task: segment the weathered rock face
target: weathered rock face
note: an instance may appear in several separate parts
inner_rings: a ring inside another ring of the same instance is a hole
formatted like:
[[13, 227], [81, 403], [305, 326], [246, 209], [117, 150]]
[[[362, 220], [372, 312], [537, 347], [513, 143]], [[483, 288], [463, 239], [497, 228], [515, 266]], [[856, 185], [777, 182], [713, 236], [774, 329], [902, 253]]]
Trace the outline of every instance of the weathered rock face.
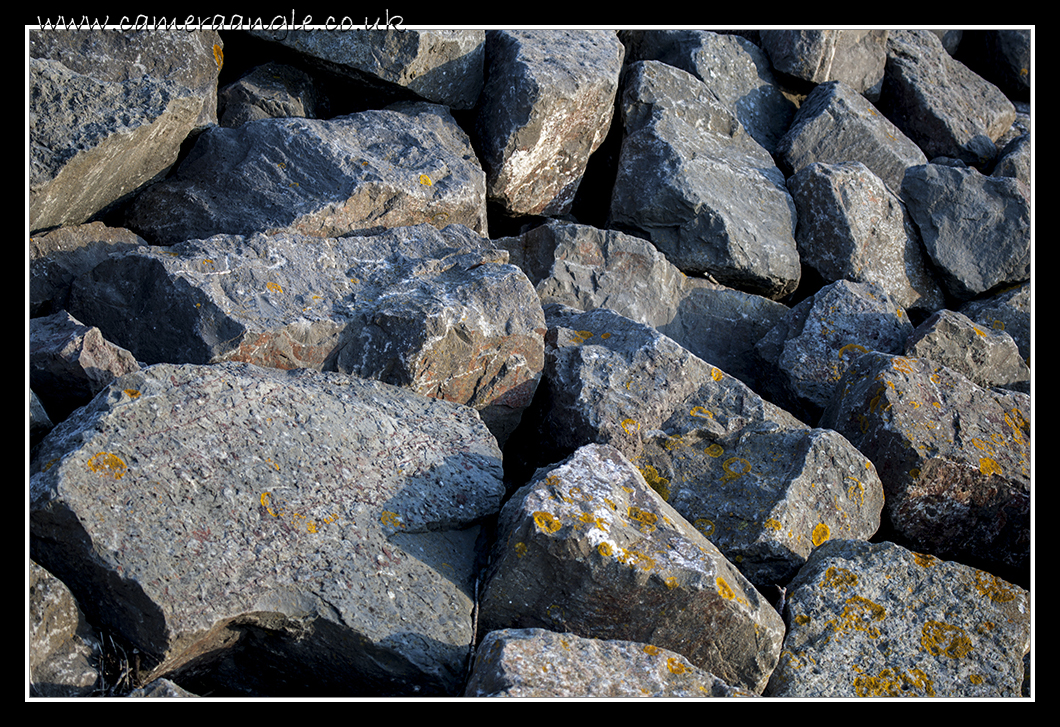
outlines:
[[1030, 532], [1030, 398], [1023, 393], [981, 389], [959, 373], [926, 360], [868, 352], [855, 361], [840, 380], [836, 395], [822, 416], [821, 425], [840, 432], [875, 464], [886, 493], [886, 512], [895, 536], [941, 557], [976, 563], [1018, 582], [1029, 582]]
[[457, 225], [442, 231], [424, 225], [383, 231], [376, 235], [322, 238], [291, 234], [220, 236], [164, 248], [146, 248], [105, 261], [75, 284], [70, 309], [101, 327], [109, 339], [130, 349], [141, 361], [203, 364], [234, 360], [282, 369], [303, 368], [338, 371], [410, 388], [424, 395], [475, 406], [503, 442], [532, 398], [543, 366], [544, 319], [539, 300], [525, 275], [484, 239]]
[[766, 151], [748, 135], [735, 116], [716, 101], [707, 86], [690, 74], [656, 61], [640, 61], [628, 67], [622, 101], [624, 134], [611, 206], [609, 226], [630, 231], [651, 240], [675, 266], [687, 273], [709, 273], [722, 283], [776, 299], [794, 291], [800, 276], [794, 233], [795, 209], [781, 174]]
[[769, 683], [766, 695], [782, 697], [1019, 697], [1023, 675], [1022, 659], [1030, 647], [1030, 601], [1028, 592], [985, 572], [886, 543], [874, 544], [852, 541], [832, 541], [815, 550], [791, 586], [786, 615], [789, 630], [781, 660]]
[[103, 208], [160, 176], [175, 162], [182, 142], [195, 128], [216, 122], [216, 80], [222, 61], [222, 42], [216, 32], [192, 33], [176, 30], [155, 32], [135, 31], [34, 32], [30, 34], [30, 133], [32, 137], [30, 165], [30, 230], [84, 222]]
[[318, 94], [309, 75], [293, 67], [278, 63], [269, 63], [253, 69], [237, 81], [220, 90], [218, 94], [218, 107], [219, 125], [227, 127], [237, 127], [247, 122], [267, 118], [292, 117], [320, 118]]
[[[485, 50], [490, 70], [479, 105], [476, 129], [487, 179], [489, 197], [511, 215], [560, 215], [569, 212], [590, 155], [603, 143], [610, 127], [624, 50], [613, 31], [526, 30], [514, 31], [488, 30]], [[553, 49], [563, 47], [566, 53], [557, 56]]]
[[140, 194], [126, 215], [125, 224], [154, 244], [165, 245], [215, 235], [283, 231], [325, 237], [377, 226], [461, 224], [485, 235], [485, 176], [466, 136], [445, 107], [415, 102], [324, 120], [297, 118], [255, 120], [233, 129], [215, 126], [203, 134], [173, 176]]
[[332, 693], [454, 693], [460, 687], [472, 632], [474, 531], [466, 528], [499, 509], [504, 491], [499, 448], [473, 409], [422, 397], [398, 388], [336, 374], [276, 371], [240, 364], [177, 366], [161, 364], [118, 379], [107, 391], [57, 428], [43, 446], [31, 482], [32, 557], [90, 598], [91, 614], [126, 636], [160, 674], [182, 669], [188, 673], [237, 658], [232, 651], [243, 645], [280, 674], [275, 682], [242, 684], [248, 693], [270, 688], [290, 694], [325, 689]]
[[479, 623], [487, 631], [508, 627], [569, 631], [586, 638], [633, 640], [679, 652], [696, 665], [741, 688], [760, 693], [778, 657], [784, 628], [776, 611], [710, 543], [650, 489], [633, 465], [613, 447], [589, 444], [555, 469], [539, 472], [532, 482], [515, 494], [503, 510], [498, 525], [498, 538], [485, 579]]
[[879, 99], [887, 56], [888, 30], [765, 30], [760, 33], [762, 45], [776, 70], [794, 77], [819, 84], [831, 81], [840, 81], [872, 100]]
[[61, 697], [85, 696], [95, 690], [99, 682], [99, 674], [91, 662], [98, 645], [72, 594], [64, 584], [39, 565], [31, 561], [29, 565], [30, 645], [30, 696]]

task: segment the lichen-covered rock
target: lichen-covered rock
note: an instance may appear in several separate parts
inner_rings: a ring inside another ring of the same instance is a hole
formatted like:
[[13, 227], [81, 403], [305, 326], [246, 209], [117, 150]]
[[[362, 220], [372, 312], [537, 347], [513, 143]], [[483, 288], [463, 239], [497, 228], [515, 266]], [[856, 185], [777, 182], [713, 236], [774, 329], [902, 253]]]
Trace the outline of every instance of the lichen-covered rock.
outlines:
[[1003, 289], [994, 295], [979, 298], [969, 302], [960, 307], [960, 312], [981, 325], [996, 330], [1005, 331], [1013, 338], [1026, 362], [1030, 365], [1031, 351], [1031, 313], [1032, 297], [1031, 292], [1032, 282], [1027, 282]]
[[784, 628], [777, 612], [699, 531], [686, 522], [649, 487], [634, 466], [613, 447], [589, 444], [557, 467], [542, 470], [505, 505], [498, 522], [498, 537], [483, 586], [478, 625], [485, 631], [512, 628], [545, 628], [590, 638], [635, 641], [674, 651], [733, 686], [759, 693], [776, 663]]
[[[224, 362], [210, 366], [155, 365], [123, 377], [51, 433], [41, 446], [30, 477], [31, 556], [65, 581], [94, 621], [115, 630], [139, 649], [148, 677], [194, 675], [221, 663], [230, 688], [256, 694], [457, 694], [472, 638], [475, 522], [498, 512], [504, 492], [500, 449], [474, 410], [379, 383], [312, 371], [282, 371]], [[233, 650], [245, 647], [250, 652], [233, 661]], [[238, 668], [242, 662], [268, 668]]]
[[139, 194], [124, 216], [124, 224], [154, 244], [164, 245], [221, 234], [246, 235], [281, 231], [323, 237], [340, 235], [377, 226], [394, 227], [426, 223], [439, 227], [459, 223], [486, 235], [485, 176], [468, 139], [446, 107], [425, 103], [398, 103], [381, 110], [370, 110], [326, 120], [299, 118], [271, 118], [248, 122], [236, 128], [213, 127], [202, 134], [173, 175]]
[[503, 629], [488, 633], [479, 647], [464, 696], [472, 697], [557, 698], [619, 698], [642, 697], [682, 698], [701, 697], [755, 697], [753, 692], [732, 687], [716, 676], [693, 665], [681, 654], [649, 644], [618, 640], [586, 639], [571, 633], [557, 633], [542, 629]]
[[356, 236], [321, 238], [286, 233], [212, 237], [165, 248], [146, 248], [107, 260], [74, 284], [71, 309], [148, 363], [205, 363], [240, 361], [268, 367], [335, 370], [410, 388], [422, 394], [476, 407], [501, 441], [506, 438], [533, 397], [543, 364], [544, 319], [538, 296], [522, 271], [505, 263], [506, 255], [466, 228], [452, 225], [441, 231], [424, 224]]
[[608, 227], [628, 231], [650, 240], [673, 264], [686, 273], [709, 273], [723, 284], [777, 300], [796, 289], [801, 273], [794, 236], [796, 212], [780, 171], [767, 151], [748, 134], [733, 113], [722, 106], [703, 82], [686, 72], [657, 61], [640, 61], [628, 66], [622, 100], [624, 136], [611, 201]]
[[1024, 393], [982, 389], [957, 372], [928, 360], [874, 353], [863, 354], [847, 369], [820, 423], [841, 433], [874, 463], [884, 487], [886, 517], [897, 541], [917, 550], [983, 567], [1016, 583], [1029, 583], [1031, 472], [1030, 453], [1031, 398]]
[[830, 541], [814, 551], [789, 589], [786, 618], [789, 627], [779, 665], [770, 679], [766, 695], [778, 697], [846, 698], [855, 697], [1020, 697], [1024, 673], [1023, 658], [1030, 648], [1030, 593], [986, 572], [886, 543], [873, 544], [855, 541]]
[[556, 216], [568, 213], [580, 184], [590, 155], [602, 145], [610, 127], [625, 48], [612, 30], [554, 30], [534, 29], [530, 30], [491, 30], [486, 33], [486, 62], [489, 70], [477, 108], [476, 123], [478, 146], [487, 175], [488, 196], [508, 214]]
[[759, 590], [789, 582], [815, 547], [830, 539], [866, 540], [877, 531], [884, 502], [883, 488], [871, 462], [836, 432], [824, 429], [773, 431], [750, 431], [724, 447], [699, 430], [675, 437], [659, 432], [646, 438], [642, 456], [635, 462], [648, 484], [681, 515], [714, 544]]
[[98, 644], [72, 594], [65, 584], [35, 562], [29, 561], [29, 670], [30, 696], [56, 697], [88, 696], [99, 686], [100, 676], [92, 662], [98, 650]]

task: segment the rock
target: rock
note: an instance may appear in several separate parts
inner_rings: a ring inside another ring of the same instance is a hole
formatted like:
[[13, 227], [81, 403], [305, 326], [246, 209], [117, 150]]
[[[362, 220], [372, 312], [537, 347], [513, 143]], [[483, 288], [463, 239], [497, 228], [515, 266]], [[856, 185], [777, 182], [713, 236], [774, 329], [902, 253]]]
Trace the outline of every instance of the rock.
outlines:
[[992, 296], [979, 298], [963, 305], [958, 311], [982, 325], [991, 329], [1004, 331], [1010, 334], [1019, 348], [1021, 354], [1029, 365], [1031, 353], [1031, 281], [1004, 289]]
[[653, 327], [695, 355], [756, 388], [758, 369], [753, 358], [753, 347], [789, 310], [782, 303], [682, 274], [648, 241], [616, 231], [554, 220], [517, 237], [495, 239], [494, 244], [509, 251], [510, 261], [523, 269], [535, 285], [543, 304], [556, 303], [586, 311], [604, 307], [633, 320]]
[[31, 448], [35, 446], [54, 426], [54, 424], [43, 407], [35, 393], [30, 388], [29, 393], [29, 428]]
[[914, 332], [906, 344], [905, 356], [928, 359], [939, 365], [945, 366], [959, 372], [983, 388], [999, 387], [1030, 394], [1030, 370], [1022, 359], [1018, 348], [1010, 335], [1001, 330], [980, 327], [964, 315], [955, 311], [941, 310], [924, 321]]
[[504, 490], [499, 449], [474, 410], [376, 382], [305, 370], [286, 372], [227, 362], [204, 367], [161, 364], [125, 376], [48, 435], [31, 472], [31, 556], [64, 580], [97, 621], [120, 633], [140, 650], [150, 679], [165, 676], [176, 681], [217, 665], [232, 690], [255, 694], [455, 694], [462, 688], [465, 663], [471, 641], [475, 523], [499, 510]]
[[874, 351], [894, 354], [903, 353], [907, 338], [913, 333], [914, 328], [903, 308], [891, 297], [874, 284], [840, 280], [825, 287], [790, 310], [786, 318], [758, 342], [756, 352], [767, 371], [765, 393], [807, 423], [817, 422], [824, 408], [832, 398], [844, 372], [863, 352]]
[[105, 340], [99, 328], [84, 325], [68, 313], [64, 311], [49, 316], [30, 319], [29, 377], [30, 385], [54, 420], [59, 422], [75, 409], [86, 404], [115, 378], [140, 368], [132, 353]]
[[99, 647], [93, 634], [69, 589], [58, 579], [37, 563], [29, 561], [29, 661], [30, 695], [44, 697], [75, 697], [88, 696], [99, 686], [99, 674], [93, 663]]
[[737, 119], [716, 101], [706, 85], [688, 73], [655, 61], [640, 61], [628, 67], [622, 101], [624, 133], [608, 226], [647, 238], [685, 273], [709, 273], [723, 284], [777, 300], [797, 288], [800, 272], [794, 236], [795, 208], [781, 174], [766, 151], [746, 133]]
[[277, 63], [269, 63], [254, 68], [238, 80], [222, 89], [218, 94], [219, 124], [225, 127], [237, 127], [249, 121], [267, 118], [297, 117], [320, 118], [318, 110], [318, 94], [310, 76], [298, 69], [288, 65]]
[[768, 57], [758, 45], [739, 36], [696, 30], [643, 30], [639, 31], [622, 31], [620, 35], [629, 48], [626, 61], [656, 60], [689, 72], [705, 83], [718, 100], [735, 115], [751, 137], [771, 154], [775, 152], [778, 141], [788, 128], [798, 106], [783, 90], [775, 79]]
[[325, 237], [378, 226], [394, 227], [427, 223], [440, 227], [460, 223], [482, 234], [486, 234], [485, 177], [467, 137], [444, 106], [421, 103], [393, 105], [384, 110], [371, 110], [325, 120], [294, 118], [254, 120], [234, 129], [215, 127], [202, 134], [175, 174], [139, 195], [125, 217], [125, 225], [153, 243], [165, 245], [220, 234], [246, 234], [283, 231]]
[[570, 633], [560, 634], [542, 629], [504, 629], [488, 633], [481, 644], [464, 696], [472, 698], [490, 697], [541, 698], [619, 698], [642, 697], [686, 698], [697, 697], [755, 697], [754, 693], [732, 687], [716, 676], [696, 667], [680, 654], [648, 644], [617, 640], [586, 639]]
[[166, 248], [147, 248], [103, 263], [77, 282], [71, 299], [75, 313], [98, 324], [110, 339], [123, 343], [142, 361], [202, 364], [233, 360], [284, 369], [300, 367], [343, 372], [413, 389], [421, 394], [475, 406], [502, 443], [532, 399], [542, 368], [545, 324], [538, 297], [525, 275], [484, 239], [457, 225], [439, 231], [428, 225], [379, 231], [374, 235], [326, 238], [287, 234], [215, 237]]
[[1032, 176], [1032, 155], [1030, 135], [1024, 134], [1014, 139], [1005, 146], [999, 154], [998, 160], [991, 175], [997, 177], [1003, 176], [1017, 178], [1030, 188]]
[[922, 148], [929, 159], [942, 156], [960, 159], [970, 165], [981, 166], [991, 163], [997, 154], [994, 142], [1014, 123], [1015, 109], [998, 88], [973, 72], [946, 52], [937, 36], [927, 30], [894, 30], [888, 35], [887, 66], [879, 105], [882, 112], [911, 139]]
[[363, 31], [333, 30], [250, 30], [251, 35], [280, 44], [295, 51], [325, 72], [354, 79], [375, 87], [390, 90], [403, 90], [429, 102], [445, 105], [453, 109], [469, 109], [474, 106], [482, 89], [485, 36], [484, 30], [401, 29]]
[[70, 286], [76, 277], [89, 271], [114, 252], [125, 252], [146, 244], [143, 239], [126, 229], [108, 227], [100, 221], [87, 224], [61, 228], [30, 238], [29, 253], [29, 305], [31, 317], [46, 316], [67, 309]]
[[1018, 180], [1010, 177], [991, 177], [982, 175], [974, 169], [937, 164], [929, 164], [909, 169], [900, 192], [921, 234], [926, 251], [934, 263], [947, 292], [962, 303], [998, 286], [1027, 281], [1030, 277], [1030, 189]]
[[[477, 144], [487, 176], [488, 196], [509, 215], [567, 215], [584, 174], [589, 156], [601, 146], [610, 127], [624, 50], [613, 30], [490, 30], [485, 37], [488, 72], [476, 116]], [[565, 48], [563, 53], [555, 53], [557, 47]]]
[[29, 43], [29, 132], [34, 142], [30, 146], [30, 231], [85, 222], [101, 210], [164, 174], [175, 162], [183, 140], [198, 127], [216, 122], [216, 79], [222, 63], [222, 41], [215, 31], [192, 33], [177, 30], [116, 32], [88, 29], [79, 33], [31, 32]]
[[937, 556], [974, 565], [1018, 583], [1029, 583], [1030, 527], [1030, 396], [1021, 393], [982, 389], [957, 372], [924, 359], [873, 353], [862, 354], [846, 371], [819, 425], [837, 430], [873, 462], [885, 489], [885, 513], [895, 541]]
[[840, 81], [872, 101], [879, 98], [884, 75], [888, 30], [763, 30], [760, 34], [762, 46], [776, 70], [794, 77], [817, 84], [833, 81]]
[[838, 164], [810, 163], [789, 179], [788, 184], [798, 212], [796, 238], [801, 262], [814, 269], [827, 284], [843, 279], [876, 284], [895, 299], [898, 304], [914, 315], [922, 317], [943, 307], [945, 303], [942, 288], [934, 277], [916, 226], [901, 200], [863, 164], [855, 161]]
[[132, 698], [194, 698], [198, 696], [189, 692], [170, 680], [164, 678], [160, 678], [143, 687], [135, 689], [126, 696]]
[[715, 674], [734, 687], [760, 693], [778, 658], [784, 627], [776, 611], [710, 543], [651, 490], [632, 464], [611, 446], [588, 445], [557, 467], [539, 472], [531, 482], [515, 494], [502, 511], [498, 524], [498, 537], [485, 578], [479, 617], [482, 630], [534, 628], [568, 631], [584, 638], [634, 641], [676, 651], [698, 667]]
[[985, 572], [891, 544], [836, 540], [817, 548], [788, 590], [787, 619], [789, 628], [780, 662], [769, 683], [766, 695], [776, 697], [848, 698], [853, 697], [1018, 697], [1023, 679], [1023, 657], [1030, 649], [1030, 593]]
[[923, 151], [862, 96], [841, 82], [829, 82], [818, 85], [801, 105], [791, 126], [778, 143], [776, 152], [779, 165], [789, 177], [813, 162], [836, 164], [854, 161], [862, 163], [896, 193], [900, 191], [905, 173], [910, 167], [925, 164], [928, 160]]
[[646, 437], [643, 453], [636, 463], [648, 484], [682, 516], [714, 544], [759, 591], [788, 582], [801, 567], [813, 548], [830, 539], [866, 540], [877, 531], [884, 502], [883, 488], [871, 462], [838, 433], [826, 429], [759, 431], [751, 430], [724, 447], [700, 430], [674, 437], [658, 431]]

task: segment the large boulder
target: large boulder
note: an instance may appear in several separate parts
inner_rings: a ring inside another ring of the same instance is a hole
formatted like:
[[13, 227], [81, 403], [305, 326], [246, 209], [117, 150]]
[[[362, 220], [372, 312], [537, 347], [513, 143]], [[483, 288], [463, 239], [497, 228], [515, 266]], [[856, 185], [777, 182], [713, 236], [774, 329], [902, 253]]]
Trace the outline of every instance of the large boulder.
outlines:
[[883, 80], [889, 31], [885, 29], [866, 30], [850, 29], [842, 30], [816, 29], [812, 30], [763, 30], [760, 34], [762, 45], [776, 70], [802, 80], [817, 84], [833, 81], [840, 81], [873, 101], [879, 97]]

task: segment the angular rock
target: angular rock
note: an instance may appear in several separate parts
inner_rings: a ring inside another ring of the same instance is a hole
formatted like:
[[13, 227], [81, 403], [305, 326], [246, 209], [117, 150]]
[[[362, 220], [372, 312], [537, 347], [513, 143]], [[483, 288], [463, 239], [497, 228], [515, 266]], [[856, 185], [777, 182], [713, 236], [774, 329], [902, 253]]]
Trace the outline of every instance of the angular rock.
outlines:
[[925, 164], [928, 160], [923, 151], [861, 95], [840, 82], [828, 82], [816, 87], [801, 105], [790, 128], [778, 143], [776, 153], [780, 166], [789, 177], [813, 162], [836, 164], [852, 161], [861, 162], [895, 192], [899, 192], [906, 171], [909, 167]]
[[924, 151], [929, 159], [942, 156], [960, 159], [970, 165], [980, 166], [991, 163], [997, 154], [994, 142], [1013, 124], [1016, 109], [998, 88], [973, 72], [946, 52], [937, 36], [926, 30], [893, 30], [888, 35], [887, 65], [879, 107], [884, 114]]
[[1031, 252], [1030, 189], [1016, 178], [984, 176], [973, 168], [928, 164], [909, 169], [904, 181], [901, 194], [920, 232], [926, 250], [936, 267], [941, 281], [949, 294], [963, 303], [997, 286], [1029, 281]]
[[999, 387], [1030, 394], [1030, 371], [1011, 336], [1002, 330], [980, 327], [964, 315], [955, 311], [941, 310], [924, 321], [914, 332], [906, 344], [905, 356], [929, 359], [939, 365], [945, 366], [959, 372], [983, 388]]
[[796, 103], [786, 95], [774, 77], [770, 60], [760, 47], [740, 36], [695, 30], [640, 30], [619, 33], [628, 46], [627, 63], [642, 60], [656, 60], [689, 72], [705, 83], [719, 101], [735, 115], [749, 134], [771, 154], [775, 151], [778, 141], [788, 128], [797, 109]]
[[29, 425], [30, 441], [31, 447], [35, 446], [54, 426], [54, 424], [43, 407], [35, 393], [30, 388], [29, 395]]
[[1015, 177], [1030, 187], [1032, 178], [1032, 163], [1033, 159], [1031, 147], [1031, 139], [1029, 134], [1024, 134], [1010, 141], [999, 153], [999, 158], [990, 176]]
[[610, 127], [625, 48], [612, 30], [493, 30], [487, 31], [486, 54], [488, 73], [476, 114], [477, 143], [487, 175], [488, 196], [511, 215], [562, 215], [568, 213], [586, 168], [589, 156], [601, 146]]
[[60, 421], [76, 408], [86, 404], [115, 378], [140, 368], [132, 353], [105, 340], [99, 328], [84, 325], [64, 310], [50, 316], [30, 319], [29, 374], [30, 385], [54, 420]]
[[66, 582], [95, 622], [108, 625], [139, 649], [148, 678], [191, 676], [219, 667], [230, 689], [250, 694], [318, 694], [341, 695], [456, 694], [461, 687], [472, 634], [475, 522], [498, 511], [504, 494], [499, 448], [473, 410], [376, 382], [305, 370], [285, 372], [226, 362], [207, 367], [160, 364], [123, 377], [48, 436], [33, 467], [30, 484], [31, 556]]
[[840, 81], [872, 101], [879, 97], [885, 69], [888, 30], [849, 30], [763, 30], [760, 34], [762, 46], [777, 71], [817, 84], [833, 81]]
[[256, 67], [235, 82], [220, 90], [218, 97], [219, 125], [226, 127], [237, 127], [247, 122], [267, 118], [298, 117], [319, 118], [318, 105], [318, 94], [311, 77], [297, 68], [279, 63], [269, 63]]
[[352, 30], [250, 30], [251, 35], [281, 44], [295, 51], [326, 72], [355, 79], [375, 87], [406, 90], [427, 101], [465, 110], [474, 107], [482, 88], [485, 36], [484, 30], [401, 29]]
[[814, 162], [804, 167], [787, 181], [798, 212], [796, 236], [801, 261], [816, 271], [827, 284], [844, 279], [856, 282], [875, 283], [907, 310], [918, 316], [926, 315], [943, 307], [945, 303], [942, 288], [934, 278], [917, 229], [903, 203], [888, 187], [861, 162], [826, 164]]
[[170, 680], [164, 678], [160, 678], [143, 687], [134, 690], [127, 695], [130, 698], [194, 698], [198, 696], [189, 692]]
[[986, 572], [886, 543], [873, 544], [855, 541], [831, 541], [816, 549], [789, 589], [786, 615], [789, 628], [780, 661], [767, 686], [767, 696], [827, 698], [876, 697], [1019, 697], [1024, 674], [1023, 658], [1030, 648], [1030, 593]]
[[99, 674], [92, 662], [98, 650], [98, 645], [82, 613], [69, 589], [58, 579], [37, 563], [29, 561], [29, 661], [30, 695], [44, 697], [70, 697], [89, 696], [99, 685]]
[[476, 407], [502, 443], [532, 399], [542, 369], [545, 323], [539, 300], [527, 277], [485, 239], [458, 225], [439, 231], [428, 225], [379, 231], [374, 235], [326, 238], [289, 234], [215, 237], [164, 248], [149, 248], [105, 262], [76, 282], [71, 308], [148, 363], [207, 363], [241, 361], [269, 367], [335, 370], [410, 388], [418, 393]]
[[1031, 354], [1031, 307], [1032, 303], [1031, 282], [1029, 281], [1003, 290], [992, 296], [978, 299], [965, 304], [958, 311], [982, 325], [993, 330], [1000, 330], [1009, 333], [1019, 348], [1021, 354], [1029, 366]]
[[705, 535], [758, 590], [787, 583], [803, 564], [813, 548], [830, 539], [868, 540], [877, 530], [884, 501], [883, 488], [872, 464], [839, 434], [830, 430], [750, 431], [724, 447], [700, 430], [674, 437], [658, 432], [646, 438], [643, 454], [635, 463], [650, 486], [688, 522]]
[[498, 537], [484, 583], [479, 616], [480, 627], [486, 631], [508, 628], [541, 628], [570, 632], [585, 638], [642, 642], [681, 653], [694, 665], [715, 674], [732, 686], [759, 693], [778, 658], [784, 625], [775, 610], [710, 543], [651, 490], [632, 464], [611, 446], [588, 445], [556, 468], [540, 471], [533, 481], [515, 494], [502, 511], [498, 524]]
[[155, 244], [167, 245], [212, 235], [286, 231], [326, 238], [376, 226], [392, 227], [425, 223], [441, 227], [453, 222], [486, 235], [485, 177], [468, 139], [444, 106], [413, 102], [324, 120], [295, 118], [254, 120], [234, 129], [215, 127], [202, 134], [174, 175], [138, 196], [126, 214], [125, 225]]
[[722, 447], [748, 429], [806, 428], [800, 421], [758, 396], [742, 382], [688, 352], [666, 336], [606, 309], [584, 312], [554, 304], [545, 305], [548, 328], [541, 394], [524, 416], [525, 429], [520, 436], [533, 443], [534, 468], [563, 458], [588, 443], [610, 444], [632, 461], [639, 459], [645, 437], [656, 429], [678, 436], [703, 427]]
[[821, 426], [837, 430], [873, 462], [885, 489], [885, 517], [896, 542], [941, 557], [980, 566], [1017, 583], [1029, 583], [1031, 477], [1030, 472], [1030, 397], [1024, 393], [982, 389], [960, 374], [926, 360], [872, 352], [861, 356], [848, 368], [821, 420]]
[[535, 285], [543, 303], [557, 303], [585, 311], [604, 307], [632, 320], [654, 327], [700, 358], [711, 363], [756, 389], [758, 369], [753, 360], [753, 347], [787, 312], [789, 308], [775, 301], [697, 278], [687, 277], [675, 267], [648, 241], [616, 231], [554, 220], [517, 237], [495, 239], [494, 244], [510, 252], [510, 261], [523, 269]]
[[70, 32], [36, 30], [29, 35], [30, 230], [35, 231], [61, 225], [78, 224], [166, 172], [176, 161], [182, 142], [194, 129], [216, 122], [216, 81], [222, 62], [222, 42], [216, 31], [189, 33], [182, 30], [117, 32], [104, 30]]
[[709, 273], [723, 284], [777, 300], [797, 288], [800, 271], [794, 236], [796, 210], [780, 173], [769, 154], [749, 136], [737, 119], [716, 101], [707, 86], [689, 73], [656, 61], [640, 61], [628, 67], [622, 100], [624, 136], [611, 202], [609, 227], [646, 237], [677, 267], [687, 273]]
[[541, 629], [504, 629], [488, 633], [480, 645], [464, 696], [470, 698], [493, 697], [528, 698], [620, 698], [643, 697], [683, 698], [702, 697], [755, 697], [755, 693], [732, 687], [716, 676], [696, 667], [680, 654], [648, 644], [617, 640], [586, 639], [570, 633], [561, 634]]
[[787, 317], [756, 344], [756, 351], [763, 364], [773, 375], [767, 378], [766, 393], [775, 401], [808, 422], [816, 422], [831, 399], [845, 370], [864, 352], [873, 351], [895, 354], [902, 353], [907, 339], [913, 332], [914, 328], [903, 308], [890, 296], [874, 284], [840, 280], [826, 286], [791, 309]]
[[64, 310], [67, 306], [70, 287], [76, 277], [90, 270], [114, 252], [125, 252], [146, 244], [144, 240], [130, 231], [120, 228], [110, 228], [99, 221], [87, 224], [60, 228], [44, 234], [31, 236], [29, 243], [29, 312], [31, 317], [45, 316]]

